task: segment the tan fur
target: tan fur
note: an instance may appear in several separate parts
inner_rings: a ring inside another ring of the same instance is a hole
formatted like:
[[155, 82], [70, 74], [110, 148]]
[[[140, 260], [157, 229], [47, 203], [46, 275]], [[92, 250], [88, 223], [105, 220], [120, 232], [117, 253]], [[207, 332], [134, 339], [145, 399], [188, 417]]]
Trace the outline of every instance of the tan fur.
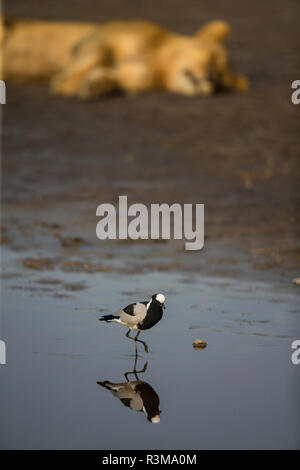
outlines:
[[[130, 93], [136, 93], [156, 88], [164, 89], [168, 91], [190, 96], [209, 95], [219, 88], [223, 88], [244, 91], [248, 89], [248, 80], [244, 77], [233, 73], [230, 68], [227, 49], [224, 45], [224, 41], [230, 31], [229, 25], [222, 21], [214, 21], [205, 25], [192, 36], [179, 35], [153, 23], [142, 21], [116, 21], [103, 24], [89, 23], [36, 21], [30, 20], [17, 20], [9, 23], [4, 29], [4, 36], [2, 41], [3, 73], [4, 80], [49, 80], [52, 92], [67, 96], [77, 96], [84, 99], [92, 99], [117, 89]], [[1, 27], [0, 38], [3, 33]]]

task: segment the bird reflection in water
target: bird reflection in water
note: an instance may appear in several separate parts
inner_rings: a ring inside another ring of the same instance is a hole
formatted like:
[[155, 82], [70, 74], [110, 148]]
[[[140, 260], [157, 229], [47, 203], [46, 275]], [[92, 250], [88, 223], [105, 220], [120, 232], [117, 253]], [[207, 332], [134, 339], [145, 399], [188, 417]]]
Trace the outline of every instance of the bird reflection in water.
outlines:
[[[146, 362], [142, 370], [138, 371], [136, 369], [138, 356], [136, 353], [135, 358], [133, 371], [124, 373], [126, 381], [127, 382], [115, 383], [108, 381], [98, 381], [97, 384], [107, 389], [127, 407], [134, 411], [144, 412], [146, 415], [149, 422], [154, 423], [159, 423], [161, 411], [159, 409], [159, 396], [149, 384], [139, 379], [138, 374], [142, 374], [146, 371], [148, 363]], [[129, 380], [130, 375], [134, 376], [136, 380]]]

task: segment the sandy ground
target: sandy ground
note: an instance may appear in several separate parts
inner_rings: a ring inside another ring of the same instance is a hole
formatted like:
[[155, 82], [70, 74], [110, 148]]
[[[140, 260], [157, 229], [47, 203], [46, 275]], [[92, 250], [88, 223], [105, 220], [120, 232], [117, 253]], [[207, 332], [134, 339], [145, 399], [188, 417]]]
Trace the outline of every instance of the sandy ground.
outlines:
[[[222, 18], [229, 21], [234, 31], [229, 44], [236, 69], [248, 76], [251, 82], [251, 91], [246, 94], [221, 94], [205, 99], [192, 99], [155, 92], [135, 97], [113, 96], [91, 104], [49, 96], [46, 85], [8, 85], [7, 105], [4, 112], [3, 167], [3, 183], [4, 225], [8, 232], [3, 240], [12, 242], [9, 232], [13, 215], [18, 225], [30, 220], [37, 210], [44, 215], [40, 221], [57, 222], [59, 207], [68, 203], [70, 213], [78, 215], [83, 225], [95, 223], [94, 215], [95, 207], [102, 202], [116, 201], [118, 194], [127, 194], [130, 202], [180, 202], [205, 203], [205, 221], [206, 240], [223, 241], [233, 253], [239, 245], [252, 266], [265, 269], [274, 268], [294, 274], [300, 259], [300, 249], [297, 241], [299, 222], [299, 135], [297, 121], [299, 109], [290, 102], [291, 83], [298, 75], [297, 45], [299, 41], [298, 13], [297, 2], [290, 1], [256, 2], [227, 0], [222, 6], [219, 2], [200, 1], [172, 2], [172, 8], [165, 2], [99, 2], [71, 2], [51, 2], [47, 5], [32, 1], [7, 2], [6, 15], [43, 18], [95, 20], [103, 21], [118, 17], [123, 18], [138, 17], [154, 20], [181, 32], [191, 33], [204, 21], [214, 18]], [[66, 232], [71, 231], [71, 220], [64, 227]], [[79, 212], [82, 204], [86, 204], [86, 210]], [[21, 215], [26, 208], [27, 217]]]

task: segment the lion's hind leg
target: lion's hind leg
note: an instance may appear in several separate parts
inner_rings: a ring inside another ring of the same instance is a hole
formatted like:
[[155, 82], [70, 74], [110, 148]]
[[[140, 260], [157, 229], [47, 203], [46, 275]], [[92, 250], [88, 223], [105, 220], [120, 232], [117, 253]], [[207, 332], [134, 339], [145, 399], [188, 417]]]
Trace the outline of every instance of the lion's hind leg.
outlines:
[[242, 75], [238, 75], [228, 70], [222, 74], [221, 81], [221, 85], [226, 89], [231, 89], [240, 92], [244, 92], [248, 91], [250, 86], [249, 83], [248, 79], [244, 76]]
[[116, 90], [120, 90], [132, 95], [148, 90], [154, 87], [154, 74], [149, 64], [145, 64], [143, 61], [130, 60], [121, 62], [113, 67], [109, 67], [99, 66], [94, 68], [87, 73], [82, 82], [78, 91], [78, 96], [83, 99], [94, 99], [102, 95], [104, 95]]
[[72, 96], [77, 94], [82, 82], [91, 69], [93, 69], [97, 63], [97, 58], [93, 56], [89, 56], [85, 57], [80, 57], [76, 59], [73, 63], [61, 71], [55, 74], [52, 78], [50, 82], [50, 89], [52, 93], [61, 95], [66, 96]]
[[90, 100], [95, 99], [100, 96], [110, 93], [115, 90], [119, 89], [119, 84], [117, 75], [115, 69], [111, 67], [105, 67], [99, 66], [93, 68], [87, 73], [82, 81], [78, 90], [77, 95], [82, 99]]

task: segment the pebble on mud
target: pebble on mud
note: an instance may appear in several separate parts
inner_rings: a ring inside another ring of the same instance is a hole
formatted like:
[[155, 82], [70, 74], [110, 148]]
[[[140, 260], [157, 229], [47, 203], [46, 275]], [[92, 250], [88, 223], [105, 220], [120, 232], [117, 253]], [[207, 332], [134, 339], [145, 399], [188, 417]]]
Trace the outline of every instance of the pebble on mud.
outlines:
[[23, 259], [23, 263], [24, 267], [31, 269], [38, 270], [50, 270], [54, 268], [54, 264], [53, 261], [47, 258], [36, 258], [38, 259], [30, 258], [25, 258], [27, 259]]
[[199, 349], [205, 349], [207, 345], [207, 344], [204, 340], [200, 340], [198, 339], [194, 341], [193, 344], [194, 349], [198, 350]]
[[110, 271], [110, 267], [109, 266], [93, 264], [91, 263], [85, 263], [77, 261], [65, 261], [62, 266], [62, 270], [68, 272], [83, 272], [88, 273], [105, 272]]
[[7, 228], [3, 226], [0, 225], [0, 244], [6, 244], [10, 243], [10, 239], [7, 235]]
[[0, 236], [0, 242], [1, 246], [3, 244], [9, 244], [11, 240], [10, 239], [9, 237], [4, 236]]
[[77, 291], [82, 290], [86, 288], [87, 287], [83, 284], [77, 283], [79, 284], [73, 283], [75, 284], [64, 284], [63, 287], [67, 290], [73, 291]]
[[60, 240], [61, 244], [61, 246], [65, 248], [74, 247], [79, 247], [85, 244], [85, 240], [83, 238], [79, 237], [68, 237], [62, 236], [59, 234], [55, 234], [54, 236]]
[[300, 285], [300, 277], [298, 278], [296, 278], [292, 279], [292, 282], [297, 285]]

